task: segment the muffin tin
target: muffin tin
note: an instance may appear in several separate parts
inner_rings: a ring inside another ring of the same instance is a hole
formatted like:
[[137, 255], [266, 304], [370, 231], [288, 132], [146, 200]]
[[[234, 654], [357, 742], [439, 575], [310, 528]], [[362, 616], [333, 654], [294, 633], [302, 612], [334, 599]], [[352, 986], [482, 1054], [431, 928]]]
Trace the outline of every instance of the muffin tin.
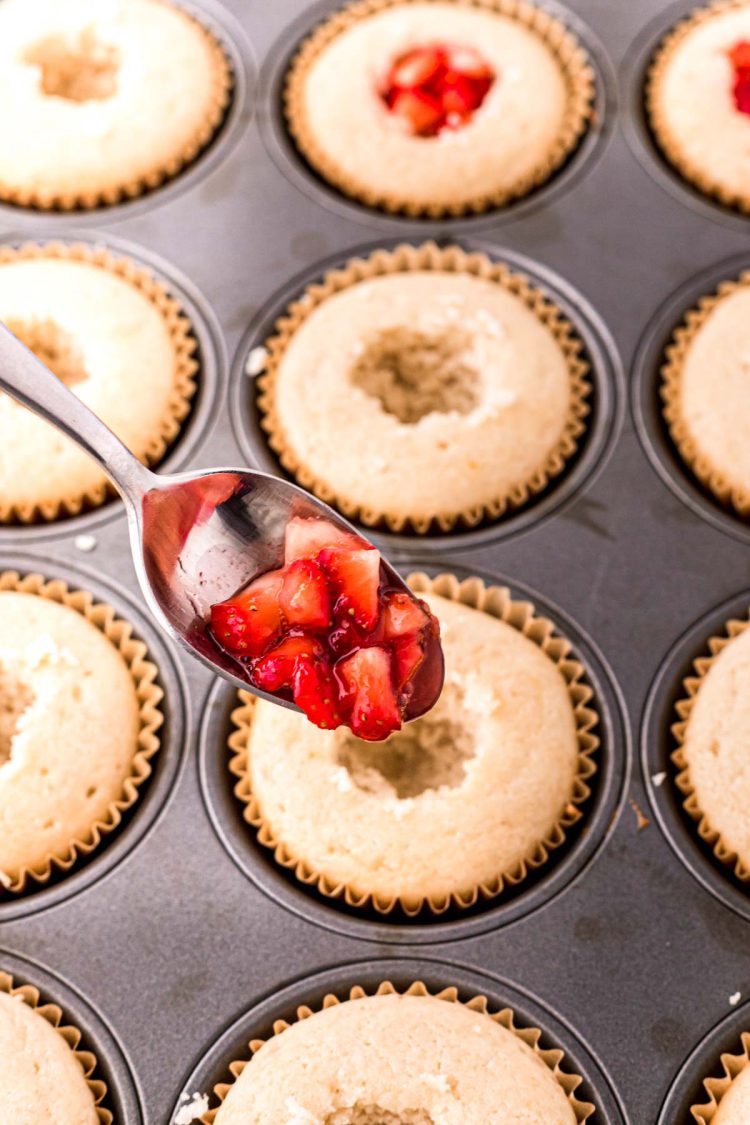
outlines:
[[506, 1003], [570, 1055], [598, 1109], [595, 1125], [671, 1125], [686, 1120], [703, 1078], [750, 1024], [750, 912], [747, 892], [701, 848], [667, 778], [660, 786], [652, 778], [669, 768], [671, 706], [692, 659], [727, 618], [748, 608], [748, 526], [704, 495], [674, 455], [662, 426], [656, 385], [660, 354], [682, 311], [720, 279], [750, 266], [750, 221], [699, 198], [666, 168], [648, 136], [639, 98], [644, 66], [663, 32], [692, 6], [643, 0], [607, 5], [588, 0], [544, 4], [563, 16], [589, 49], [597, 75], [597, 124], [562, 171], [540, 191], [502, 212], [464, 220], [421, 222], [378, 215], [339, 197], [310, 173], [285, 137], [279, 106], [279, 77], [295, 43], [334, 3], [203, 1], [186, 4], [226, 41], [238, 78], [225, 126], [210, 149], [176, 181], [130, 204], [64, 217], [0, 206], [0, 239], [100, 240], [148, 265], [165, 279], [193, 318], [201, 357], [200, 396], [164, 467], [181, 469], [248, 463], [279, 472], [259, 429], [245, 361], [280, 309], [310, 279], [365, 248], [431, 238], [481, 249], [526, 271], [556, 298], [582, 335], [593, 368], [593, 410], [587, 439], [563, 478], [533, 504], [497, 524], [448, 536], [377, 536], [401, 570], [473, 572], [531, 598], [568, 636], [587, 669], [602, 719], [598, 772], [582, 826], [533, 879], [485, 907], [434, 921], [371, 917], [324, 900], [280, 870], [243, 825], [227, 769], [226, 735], [234, 691], [160, 637], [141, 606], [121, 503], [57, 524], [0, 529], [0, 566], [60, 577], [111, 601], [147, 641], [160, 668], [168, 724], [153, 775], [122, 827], [74, 874], [24, 897], [0, 897], [0, 966], [62, 1004], [98, 1056], [118, 1125], [169, 1125], [183, 1092], [207, 1091], [251, 1038], [297, 1003], [358, 983], [421, 978]]

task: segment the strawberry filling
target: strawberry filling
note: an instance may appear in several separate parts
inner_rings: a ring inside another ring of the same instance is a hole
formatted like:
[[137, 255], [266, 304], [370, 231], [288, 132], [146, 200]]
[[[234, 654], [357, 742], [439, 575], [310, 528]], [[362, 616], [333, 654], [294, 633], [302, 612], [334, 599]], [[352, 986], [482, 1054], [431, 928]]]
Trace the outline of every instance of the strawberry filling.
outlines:
[[[362, 539], [321, 519], [293, 518], [286, 527], [283, 567], [261, 575], [233, 597], [210, 608], [210, 627], [219, 644], [239, 661], [249, 682], [263, 690], [293, 700], [315, 725], [329, 730], [345, 724], [360, 738], [376, 741], [399, 729], [417, 688], [418, 673], [433, 671], [425, 664], [439, 637], [439, 625], [424, 602], [387, 584], [378, 550]], [[434, 675], [425, 675], [428, 690], [436, 695]]]
[[405, 122], [412, 134], [424, 137], [434, 136], [447, 129], [456, 130], [469, 122], [484, 100], [495, 80], [495, 73], [478, 52], [471, 48], [452, 45], [432, 44], [412, 49], [395, 59], [380, 88], [380, 96], [390, 111]]
[[750, 115], [750, 41], [740, 41], [729, 51], [729, 57], [734, 69], [733, 94], [736, 108], [740, 112]]

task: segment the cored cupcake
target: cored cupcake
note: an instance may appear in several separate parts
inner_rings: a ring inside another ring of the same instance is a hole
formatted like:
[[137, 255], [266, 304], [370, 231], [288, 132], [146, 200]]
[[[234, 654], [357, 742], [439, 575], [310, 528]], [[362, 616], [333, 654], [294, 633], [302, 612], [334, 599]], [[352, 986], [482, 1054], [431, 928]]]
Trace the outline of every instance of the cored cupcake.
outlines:
[[594, 78], [583, 49], [562, 23], [530, 5], [494, 0], [482, 5], [445, 0], [367, 0], [348, 5], [319, 26], [303, 43], [291, 65], [285, 89], [285, 109], [289, 130], [306, 161], [331, 185], [369, 206], [416, 215], [455, 215], [499, 206], [526, 194], [549, 178], [573, 150], [591, 117]]

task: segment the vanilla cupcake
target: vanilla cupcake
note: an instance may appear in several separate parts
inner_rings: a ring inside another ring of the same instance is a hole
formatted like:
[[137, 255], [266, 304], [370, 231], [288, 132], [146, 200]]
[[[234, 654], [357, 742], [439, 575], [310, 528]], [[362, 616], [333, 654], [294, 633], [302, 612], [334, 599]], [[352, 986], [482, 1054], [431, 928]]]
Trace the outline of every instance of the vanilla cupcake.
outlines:
[[[54, 243], [0, 249], [0, 319], [145, 463], [157, 463], [180, 432], [196, 388], [195, 342], [189, 321], [161, 281], [129, 259], [116, 257], [103, 248]], [[78, 446], [46, 422], [4, 394], [0, 396], [0, 522], [51, 520], [102, 504], [112, 493], [112, 486], [97, 463]]]
[[662, 368], [662, 393], [665, 416], [673, 442], [682, 458], [701, 483], [722, 503], [730, 506], [741, 517], [750, 516], [750, 397], [747, 392], [750, 375], [750, 273], [745, 273], [736, 281], [723, 282], [715, 293], [702, 298], [696, 308], [689, 311], [676, 331], [666, 352], [666, 361]]
[[750, 210], [750, 2], [746, 0], [720, 0], [696, 10], [673, 29], [661, 45], [650, 70], [646, 91], [647, 107], [653, 132], [664, 154], [686, 180], [706, 194], [744, 211]]
[[581, 46], [560, 22], [538, 8], [503, 0], [474, 5], [447, 0], [371, 0], [350, 4], [326, 20], [304, 41], [292, 63], [284, 92], [288, 126], [303, 156], [332, 186], [372, 207], [434, 216], [486, 210], [524, 195], [549, 178], [575, 147], [592, 115], [593, 73]]
[[708, 1077], [703, 1081], [708, 1100], [700, 1104], [691, 1107], [692, 1118], [700, 1125], [745, 1125], [750, 1119], [750, 1068], [747, 1064], [750, 1060], [750, 1032], [743, 1032], [740, 1038], [740, 1050], [736, 1053], [727, 1052], [721, 1055], [721, 1066], [723, 1073], [721, 1077]]
[[114, 203], [123, 198], [135, 196], [177, 174], [211, 139], [222, 120], [229, 97], [232, 74], [224, 52], [211, 32], [177, 6], [162, 0], [4, 0], [0, 6], [0, 104], [14, 108], [0, 117], [0, 198], [25, 206], [68, 209]]
[[150, 773], [149, 760], [158, 748], [161, 690], [155, 682], [157, 668], [147, 660], [146, 645], [133, 639], [131, 626], [117, 618], [113, 609], [82, 592], [70, 592], [63, 583], [7, 572], [0, 576], [0, 890], [23, 891], [30, 882], [46, 882], [54, 872], [69, 870], [79, 856], [90, 854], [121, 821], [123, 813], [135, 803], [139, 789]]
[[418, 982], [401, 995], [387, 982], [372, 996], [355, 987], [344, 1001], [328, 994], [321, 1009], [299, 1008], [296, 1022], [276, 1021], [274, 1038], [250, 1043], [254, 1054], [249, 1062], [232, 1064], [236, 1080], [231, 1086], [216, 1088], [223, 1104], [202, 1119], [220, 1125], [267, 1125], [268, 1121], [288, 1125], [368, 1125], [372, 1122], [429, 1125], [434, 1122], [481, 1122], [485, 1125], [504, 1125], [512, 1119], [528, 1125], [579, 1125], [593, 1114], [596, 1107], [575, 1097], [581, 1079], [562, 1068], [563, 1051], [539, 1048], [539, 1030], [518, 1028], [509, 1009], [490, 1014], [484, 996], [462, 1004], [453, 988], [433, 996]]
[[590, 756], [599, 742], [592, 730], [596, 722], [581, 666], [570, 658], [569, 644], [554, 636], [550, 623], [535, 617], [527, 603], [513, 603], [503, 589], [484, 587], [476, 578], [460, 584], [448, 574], [433, 582], [417, 574], [411, 584], [439, 619], [447, 672], [443, 692], [433, 710], [379, 744], [362, 742], [345, 729], [324, 733], [294, 712], [247, 697], [233, 717], [237, 729], [229, 741], [235, 755], [230, 768], [240, 780], [235, 792], [246, 805], [245, 816], [278, 862], [326, 895], [386, 913], [397, 905], [410, 914], [470, 906], [522, 881], [530, 871], [544, 864], [580, 816], [594, 765]]
[[563, 471], [584, 432], [589, 384], [580, 341], [556, 306], [523, 276], [484, 256], [428, 243], [420, 247], [401, 246], [392, 252], [379, 251], [331, 272], [290, 305], [268, 341], [266, 371], [260, 378], [258, 404], [271, 447], [297, 482], [361, 523], [423, 532], [473, 526], [525, 505]]

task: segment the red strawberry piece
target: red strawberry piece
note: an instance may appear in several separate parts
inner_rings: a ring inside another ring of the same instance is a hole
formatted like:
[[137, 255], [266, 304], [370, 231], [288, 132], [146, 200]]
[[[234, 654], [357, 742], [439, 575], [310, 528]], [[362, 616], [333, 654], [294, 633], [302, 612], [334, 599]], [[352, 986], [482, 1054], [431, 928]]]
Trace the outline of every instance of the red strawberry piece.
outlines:
[[355, 549], [365, 542], [358, 537], [338, 527], [329, 521], [321, 518], [313, 518], [294, 517], [289, 522], [286, 529], [285, 544], [285, 556], [284, 560], [286, 565], [299, 559], [308, 558], [314, 559], [323, 548], [338, 546]]
[[325, 628], [330, 625], [332, 607], [325, 573], [315, 561], [308, 559], [299, 559], [285, 567], [283, 585], [280, 596], [281, 609], [289, 625], [310, 628]]
[[445, 114], [456, 114], [462, 117], [468, 117], [481, 103], [483, 96], [480, 85], [468, 78], [450, 70], [445, 77], [442, 89], [442, 103]]
[[736, 108], [742, 113], [750, 115], [750, 70], [745, 78], [738, 78], [734, 87], [734, 95]]
[[383, 612], [384, 634], [386, 639], [390, 640], [397, 637], [418, 633], [428, 625], [430, 620], [430, 615], [425, 603], [403, 592], [395, 591], [390, 591], [385, 595]]
[[445, 52], [439, 47], [418, 47], [401, 56], [393, 66], [390, 77], [391, 85], [404, 89], [411, 89], [429, 84], [438, 78], [445, 65]]
[[377, 642], [377, 630], [375, 634], [369, 633], [359, 628], [352, 617], [347, 614], [336, 623], [336, 627], [328, 634], [327, 641], [329, 647], [336, 656], [344, 656], [361, 647], [365, 647], [372, 636]]
[[390, 654], [378, 646], [359, 650], [336, 664], [335, 671], [343, 686], [350, 709], [350, 725], [353, 732], [363, 739], [373, 741], [384, 740], [390, 733], [401, 728], [401, 718], [393, 683]]
[[253, 664], [253, 680], [257, 686], [269, 692], [276, 692], [284, 687], [291, 687], [300, 659], [310, 659], [324, 656], [324, 648], [317, 639], [305, 635], [288, 636]]
[[259, 657], [280, 634], [284, 623], [279, 599], [283, 584], [283, 571], [275, 570], [262, 575], [241, 592], [228, 600], [211, 607], [210, 619], [212, 630], [223, 648], [240, 656]]
[[733, 65], [737, 70], [750, 69], [750, 41], [743, 40], [736, 43], [733, 48], [729, 51], [729, 56]]
[[447, 65], [450, 70], [457, 72], [470, 79], [491, 83], [494, 77], [492, 69], [484, 60], [480, 54], [472, 48], [454, 45], [446, 48]]
[[395, 638], [392, 644], [396, 682], [399, 692], [403, 690], [408, 683], [414, 676], [424, 661], [425, 652], [424, 645], [420, 634], [412, 634]]
[[443, 116], [443, 111], [440, 98], [422, 89], [412, 89], [408, 90], [400, 90], [394, 95], [391, 106], [393, 112], [407, 121], [413, 133], [419, 135], [429, 135], [437, 131]]
[[338, 597], [335, 609], [336, 617], [351, 616], [356, 624], [368, 633], [375, 629], [379, 615], [378, 595], [380, 572], [380, 552], [373, 548], [358, 550], [331, 548], [320, 552], [318, 562], [328, 575], [333, 588]]
[[294, 701], [306, 715], [309, 720], [319, 727], [332, 730], [339, 726], [344, 721], [339, 707], [338, 688], [330, 667], [325, 660], [302, 656], [298, 658], [293, 683], [293, 695]]

